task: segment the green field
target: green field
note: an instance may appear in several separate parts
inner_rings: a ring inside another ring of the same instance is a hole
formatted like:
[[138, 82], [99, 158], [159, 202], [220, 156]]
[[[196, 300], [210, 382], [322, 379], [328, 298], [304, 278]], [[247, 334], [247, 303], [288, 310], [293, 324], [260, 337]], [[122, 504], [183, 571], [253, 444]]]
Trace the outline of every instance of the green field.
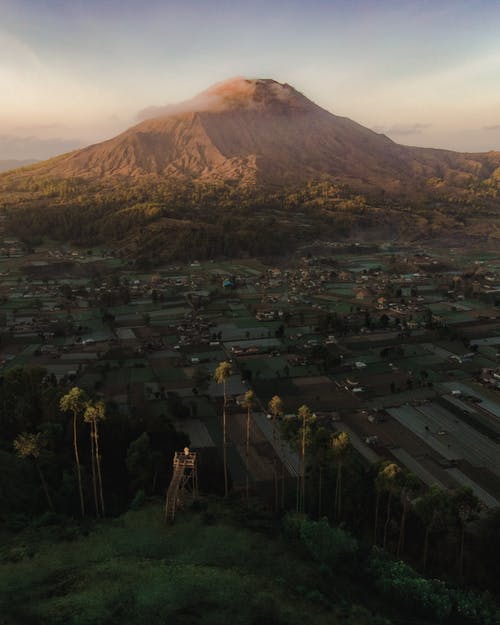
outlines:
[[[59, 526], [45, 526], [36, 531], [28, 530], [4, 543], [0, 555], [0, 607], [3, 623], [14, 625], [25, 623], [52, 625], [85, 625], [163, 623], [258, 625], [299, 625], [311, 621], [319, 625], [390, 625], [390, 621], [373, 613], [384, 609], [375, 592], [346, 578], [341, 565], [338, 571], [320, 574], [317, 563], [285, 541], [266, 512], [227, 507], [210, 500], [204, 503], [201, 512], [180, 513], [172, 527], [164, 523], [162, 505], [150, 505], [138, 511], [131, 511], [116, 519], [80, 526], [74, 522]], [[400, 614], [396, 623], [422, 625], [423, 621], [403, 619]]]

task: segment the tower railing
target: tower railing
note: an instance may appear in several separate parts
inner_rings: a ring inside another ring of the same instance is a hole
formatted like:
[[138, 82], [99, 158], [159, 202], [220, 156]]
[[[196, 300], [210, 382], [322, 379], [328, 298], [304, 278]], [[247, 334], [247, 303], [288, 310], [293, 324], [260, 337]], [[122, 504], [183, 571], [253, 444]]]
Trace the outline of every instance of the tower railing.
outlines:
[[197, 456], [197, 452], [192, 452], [186, 447], [183, 452], [175, 452], [173, 462], [173, 473], [171, 481], [166, 494], [165, 517], [168, 522], [174, 522], [176, 511], [183, 506], [185, 499], [189, 496], [196, 498], [198, 491]]

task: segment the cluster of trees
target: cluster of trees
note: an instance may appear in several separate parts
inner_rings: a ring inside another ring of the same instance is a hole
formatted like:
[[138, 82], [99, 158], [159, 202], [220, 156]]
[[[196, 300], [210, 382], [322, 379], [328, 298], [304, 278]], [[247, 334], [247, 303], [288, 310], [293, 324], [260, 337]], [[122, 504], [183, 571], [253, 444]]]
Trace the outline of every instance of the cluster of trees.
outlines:
[[13, 527], [29, 523], [31, 519], [46, 512], [60, 515], [101, 517], [107, 514], [117, 514], [128, 506], [139, 489], [147, 494], [162, 493], [169, 481], [173, 452], [188, 443], [187, 437], [173, 428], [171, 417], [179, 407], [174, 399], [166, 402], [166, 414], [151, 418], [140, 415], [122, 415], [114, 403], [91, 397], [79, 387], [69, 388], [41, 369], [15, 367], [0, 377], [0, 469], [4, 477], [0, 485], [0, 523], [4, 522]]
[[[416, 230], [433, 237], [451, 232], [451, 226], [460, 226], [461, 231], [468, 215], [444, 199], [442, 206], [420, 200], [410, 206], [404, 201], [389, 200], [383, 196], [363, 196], [344, 185], [327, 180], [317, 180], [296, 188], [272, 189], [267, 187], [245, 188], [233, 183], [217, 184], [159, 181], [129, 182], [125, 180], [103, 182], [74, 179], [70, 181], [35, 176], [19, 179], [11, 175], [0, 179], [8, 229], [29, 243], [47, 236], [60, 240], [70, 240], [83, 246], [97, 243], [118, 244], [128, 254], [138, 259], [142, 265], [170, 259], [188, 260], [221, 256], [281, 254], [283, 250], [304, 242], [304, 232], [310, 241], [324, 236], [347, 237], [364, 229], [379, 238], [399, 234], [413, 239]], [[477, 209], [485, 212], [484, 206]]]
[[[277, 394], [268, 401], [267, 409], [272, 421], [273, 437], [276, 445], [278, 423], [280, 423], [281, 441], [286, 441], [299, 451], [299, 466], [296, 485], [295, 505], [297, 512], [311, 511], [306, 498], [306, 485], [310, 480], [310, 473], [317, 470], [319, 477], [318, 510], [322, 510], [324, 487], [322, 483], [323, 474], [329, 463], [335, 465], [336, 469], [335, 481], [334, 518], [340, 521], [342, 509], [342, 469], [345, 461], [350, 452], [350, 443], [349, 436], [345, 431], [330, 436], [324, 427], [317, 427], [316, 416], [305, 403], [299, 407], [295, 419], [279, 420], [284, 414], [284, 402]], [[228, 494], [227, 440], [227, 382], [233, 371], [230, 361], [222, 361], [217, 367], [214, 374], [215, 381], [223, 386], [223, 403], [222, 410], [223, 440], [224, 489], [226, 498]], [[256, 406], [256, 400], [253, 390], [245, 392], [241, 406], [247, 411], [245, 451], [247, 477], [246, 482], [246, 495], [248, 500], [249, 484], [249, 467], [248, 462], [250, 438], [250, 422], [252, 412]], [[286, 496], [285, 468], [282, 464], [281, 481], [281, 507], [279, 501], [278, 471], [275, 467], [275, 509], [284, 508]]]
[[364, 583], [365, 587], [375, 589], [390, 606], [398, 606], [413, 617], [417, 615], [433, 622], [457, 625], [497, 625], [499, 621], [499, 614], [490, 597], [462, 590], [453, 585], [437, 579], [429, 579], [418, 574], [413, 568], [399, 560], [389, 557], [387, 553], [376, 546], [369, 550], [363, 549], [359, 541], [348, 532], [340, 527], [331, 526], [326, 518], [316, 521], [299, 514], [287, 514], [283, 521], [285, 534], [289, 539], [299, 544], [306, 553], [321, 566], [322, 575], [333, 580], [333, 573], [341, 570], [345, 577]]
[[78, 387], [74, 387], [60, 399], [60, 409], [66, 413], [72, 413], [73, 445], [81, 511], [82, 517], [85, 517], [85, 501], [82, 483], [82, 475], [78, 447], [78, 435], [77, 431], [79, 419], [83, 419], [90, 427], [90, 439], [91, 455], [92, 477], [95, 511], [97, 517], [105, 514], [99, 446], [98, 424], [106, 418], [105, 405], [103, 401], [94, 402], [89, 399], [84, 391]]
[[[471, 563], [478, 564], [474, 551], [476, 543], [482, 540], [476, 532], [468, 535], [471, 522], [479, 520], [482, 507], [473, 492], [465, 487], [450, 492], [434, 486], [428, 490], [416, 476], [392, 462], [385, 462], [373, 472], [365, 466], [353, 451], [349, 436], [345, 431], [331, 433], [306, 404], [300, 405], [294, 417], [284, 418], [284, 402], [276, 395], [269, 400], [267, 411], [272, 420], [274, 444], [285, 441], [298, 452], [299, 464], [293, 499], [290, 490], [286, 485], [284, 465], [281, 474], [281, 496], [277, 469], [275, 476], [275, 510], [286, 507], [318, 517], [326, 514], [333, 523], [346, 523], [366, 539], [399, 557], [405, 556], [411, 559], [425, 571], [429, 568], [452, 575], [461, 581], [464, 577], [466, 553]], [[215, 381], [224, 386], [223, 413], [223, 444], [225, 487], [226, 497], [228, 492], [227, 448], [227, 381], [232, 373], [232, 363], [225, 361], [220, 363], [215, 372]], [[247, 492], [248, 498], [248, 450], [250, 435], [250, 417], [256, 401], [252, 390], [245, 394], [242, 404], [247, 411], [246, 448]], [[466, 536], [472, 541], [468, 549], [466, 542]], [[407, 542], [408, 531], [413, 539]], [[374, 510], [368, 516], [365, 510]], [[430, 551], [434, 557], [429, 561]]]
[[[281, 493], [278, 467], [275, 466], [275, 487], [274, 506], [276, 510], [295, 508], [295, 512], [317, 517], [325, 515], [333, 522], [349, 526], [366, 540], [399, 558], [404, 556], [414, 562], [425, 572], [431, 567], [433, 571], [464, 581], [466, 570], [474, 572], [469, 581], [480, 571], [481, 583], [489, 585], [489, 572], [499, 567], [491, 556], [482, 562], [478, 557], [478, 546], [483, 551], [500, 516], [493, 513], [486, 516], [479, 501], [470, 489], [465, 487], [450, 491], [436, 487], [426, 488], [416, 476], [392, 462], [384, 462], [374, 471], [367, 468], [353, 451], [348, 433], [340, 431], [332, 434], [306, 404], [297, 409], [295, 417], [284, 418], [284, 402], [275, 394], [268, 403], [267, 409], [272, 421], [275, 447], [279, 430], [280, 441], [285, 441], [298, 452], [299, 462], [297, 477], [293, 495], [287, 484], [284, 464], [281, 468]], [[227, 381], [232, 373], [231, 363], [225, 360], [217, 367], [214, 378], [224, 387], [223, 410], [223, 442], [225, 489], [226, 497], [228, 492], [227, 448]], [[246, 411], [246, 496], [248, 500], [249, 484], [248, 452], [250, 441], [250, 418], [257, 401], [252, 390], [248, 390], [241, 403]], [[429, 563], [430, 552], [434, 556]]]
[[[127, 507], [135, 496], [163, 494], [170, 478], [170, 461], [175, 450], [181, 449], [190, 442], [173, 428], [168, 416], [121, 415], [113, 403], [91, 398], [80, 387], [68, 388], [41, 369], [13, 368], [0, 378], [0, 469], [4, 478], [0, 481], [1, 521], [16, 527], [45, 512], [73, 516], [117, 514]], [[366, 466], [353, 450], [348, 433], [340, 431], [333, 434], [306, 404], [298, 407], [295, 417], [285, 417], [284, 401], [274, 394], [266, 407], [271, 419], [275, 442], [286, 441], [297, 451], [299, 462], [297, 480], [286, 478], [285, 466], [275, 459], [274, 506], [276, 511], [293, 510], [313, 518], [327, 517], [333, 523], [348, 528], [366, 543], [377, 545], [398, 558], [403, 557], [424, 571], [492, 588], [500, 572], [497, 554], [500, 547], [500, 511], [486, 514], [470, 490], [444, 491], [435, 487], [427, 489], [412, 475], [394, 463], [387, 462], [376, 468]], [[231, 363], [225, 360], [215, 369], [215, 381], [223, 386], [222, 416], [223, 430], [223, 470], [212, 475], [209, 487], [229, 495], [230, 483], [227, 459], [228, 397], [228, 382], [233, 372]], [[258, 403], [253, 391], [248, 390], [240, 402], [246, 413], [245, 459], [247, 471], [246, 498], [249, 503], [250, 487], [249, 455], [251, 440], [251, 416]], [[179, 402], [171, 400], [166, 408], [178, 414]]]
[[374, 469], [367, 468], [353, 451], [348, 434], [342, 431], [330, 434], [307, 406], [300, 406], [296, 418], [281, 421], [281, 429], [287, 440], [299, 450], [300, 468], [297, 489], [296, 510], [318, 518], [325, 514], [331, 521], [349, 527], [366, 541], [378, 546], [397, 557], [405, 557], [425, 571], [449, 576], [458, 581], [478, 582], [493, 589], [491, 574], [498, 569], [498, 564], [488, 551], [493, 529], [500, 520], [499, 513], [485, 511], [477, 498], [469, 488], [463, 487], [450, 491], [434, 486], [427, 489], [415, 475], [393, 462], [384, 462]]
[[[82, 418], [90, 427], [90, 440], [92, 464], [92, 477], [96, 517], [104, 516], [105, 512], [99, 445], [98, 423], [105, 419], [105, 405], [103, 401], [92, 402], [81, 388], [75, 387], [60, 398], [60, 410], [72, 414], [73, 446], [81, 512], [83, 518], [85, 514], [85, 501], [82, 483], [82, 475], [78, 445], [78, 421]], [[55, 513], [53, 501], [40, 462], [40, 458], [48, 442], [46, 435], [41, 431], [35, 432], [23, 432], [17, 435], [13, 442], [13, 446], [19, 457], [32, 460], [36, 468], [49, 509]]]

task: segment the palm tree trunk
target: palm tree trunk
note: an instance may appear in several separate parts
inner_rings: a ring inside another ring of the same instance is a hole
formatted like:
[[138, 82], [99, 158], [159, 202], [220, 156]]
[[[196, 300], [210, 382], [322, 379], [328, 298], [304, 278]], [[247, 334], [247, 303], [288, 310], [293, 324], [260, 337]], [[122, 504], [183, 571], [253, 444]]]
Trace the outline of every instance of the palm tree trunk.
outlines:
[[246, 467], [246, 500], [248, 506], [249, 498], [249, 450], [250, 428], [250, 408], [247, 409], [246, 428], [245, 455]]
[[304, 417], [303, 424], [302, 432], [301, 451], [301, 494], [300, 498], [301, 502], [301, 511], [304, 512], [305, 510], [305, 463], [306, 441], [306, 423]]
[[399, 538], [397, 548], [397, 556], [399, 557], [402, 551], [404, 546], [405, 536], [405, 529], [407, 510], [407, 505], [406, 500], [404, 500], [401, 518]]
[[101, 506], [102, 516], [105, 516], [105, 508], [103, 495], [102, 474], [101, 476], [100, 456], [99, 451], [98, 434], [97, 423], [95, 423], [95, 445], [96, 461], [99, 489]]
[[301, 484], [300, 469], [299, 472], [297, 476], [296, 497], [296, 512], [298, 513], [300, 510], [300, 490], [301, 486], [299, 485]]
[[423, 559], [423, 572], [427, 571], [426, 570], [428, 554], [428, 549], [430, 530], [430, 526], [427, 526], [425, 532], [424, 542]]
[[388, 497], [388, 498], [386, 519], [384, 527], [383, 547], [384, 549], [386, 548], [387, 540], [388, 530], [391, 514], [392, 493], [390, 491]]
[[229, 496], [228, 495], [228, 483], [227, 460], [227, 440], [226, 417], [227, 396], [226, 393], [226, 382], [224, 379], [223, 390], [224, 388], [223, 409], [223, 454], [224, 476], [224, 489], [225, 497]]
[[73, 440], [75, 460], [77, 472], [77, 476], [78, 482], [81, 511], [82, 517], [86, 516], [85, 515], [85, 509], [83, 493], [82, 481], [80, 464], [79, 459], [78, 447], [77, 440], [77, 414], [75, 410], [73, 413]]
[[338, 486], [337, 507], [337, 518], [340, 522], [341, 514], [341, 507], [342, 485], [342, 464], [340, 461], [338, 469]]
[[281, 481], [282, 485], [281, 496], [281, 508], [284, 509], [285, 505], [285, 467], [284, 462], [282, 462], [282, 466]]
[[337, 515], [338, 501], [338, 467], [336, 473], [335, 489], [334, 502], [333, 513], [333, 517], [335, 520]]
[[273, 464], [273, 468], [274, 496], [274, 500], [275, 504], [274, 506], [275, 512], [277, 512], [279, 508], [279, 499], [278, 480], [278, 476], [276, 459], [274, 459]]
[[377, 538], [378, 538], [377, 534], [378, 526], [379, 506], [380, 500], [380, 494], [377, 490], [376, 502], [375, 507], [374, 529], [374, 534], [373, 541], [376, 546], [378, 542]]
[[42, 486], [49, 508], [52, 512], [54, 512], [54, 508], [52, 500], [42, 471], [37, 460], [35, 458], [35, 464], [37, 471], [39, 475]]
[[92, 420], [90, 423], [90, 430], [91, 452], [92, 476], [93, 486], [94, 500], [95, 504], [96, 516], [99, 517], [99, 504], [97, 490], [96, 467], [95, 448], [94, 423]]
[[319, 469], [318, 488], [318, 518], [321, 518], [322, 508], [322, 468], [320, 465]]
[[461, 525], [460, 541], [459, 564], [459, 572], [460, 580], [463, 581], [464, 571], [464, 554], [465, 532], [465, 525], [463, 522]]

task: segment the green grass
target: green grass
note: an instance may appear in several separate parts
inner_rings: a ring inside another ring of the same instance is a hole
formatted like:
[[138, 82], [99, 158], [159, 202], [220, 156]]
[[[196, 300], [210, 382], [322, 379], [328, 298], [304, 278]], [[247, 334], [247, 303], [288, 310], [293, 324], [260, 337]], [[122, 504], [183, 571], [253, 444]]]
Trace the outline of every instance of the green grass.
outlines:
[[42, 623], [46, 625], [78, 625], [156, 623], [242, 624], [314, 622], [320, 624], [366, 625], [378, 622], [367, 610], [340, 599], [323, 584], [315, 565], [292, 551], [279, 535], [268, 535], [235, 526], [219, 504], [213, 502], [205, 512], [179, 514], [173, 526], [164, 525], [161, 505], [151, 505], [143, 510], [130, 512], [117, 519], [96, 524], [87, 536], [80, 535], [76, 526], [66, 527], [65, 534], [56, 528], [43, 528], [36, 533], [24, 532], [2, 548], [0, 563], [0, 607], [3, 623]]

